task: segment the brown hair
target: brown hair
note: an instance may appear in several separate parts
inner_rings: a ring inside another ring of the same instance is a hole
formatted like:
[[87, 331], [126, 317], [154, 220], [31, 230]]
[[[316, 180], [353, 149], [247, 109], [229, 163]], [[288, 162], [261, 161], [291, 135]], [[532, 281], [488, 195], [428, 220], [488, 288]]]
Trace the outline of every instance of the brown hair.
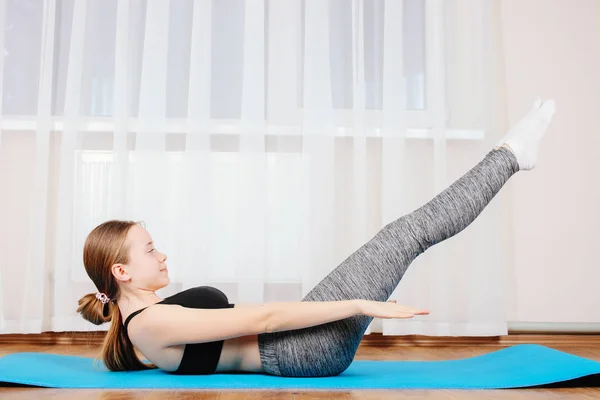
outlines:
[[101, 224], [92, 230], [86, 239], [83, 252], [83, 260], [86, 271], [100, 293], [104, 293], [111, 301], [103, 305], [102, 300], [96, 299], [96, 293], [91, 293], [83, 296], [78, 302], [79, 306], [77, 310], [85, 319], [97, 325], [107, 322], [112, 322], [110, 327], [105, 337], [101, 353], [97, 358], [101, 356], [106, 367], [112, 371], [131, 371], [157, 368], [152, 364], [145, 364], [137, 357], [133, 345], [125, 332], [120, 311], [116, 303], [119, 292], [119, 288], [111, 270], [112, 265], [119, 263], [125, 264], [129, 262], [128, 252], [129, 248], [125, 243], [126, 237], [131, 227], [137, 224], [142, 226], [139, 222], [129, 221], [111, 220]]

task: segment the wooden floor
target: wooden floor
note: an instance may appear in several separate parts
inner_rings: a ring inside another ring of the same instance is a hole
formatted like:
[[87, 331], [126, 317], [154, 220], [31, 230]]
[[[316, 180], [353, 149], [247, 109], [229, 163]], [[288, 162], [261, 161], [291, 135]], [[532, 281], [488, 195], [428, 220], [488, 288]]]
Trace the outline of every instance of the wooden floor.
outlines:
[[[0, 398], [4, 400], [25, 399], [101, 399], [105, 400], [114, 399], [217, 399], [222, 400], [245, 399], [371, 399], [396, 399], [400, 398], [431, 399], [600, 399], [600, 387], [578, 388], [513, 389], [493, 390], [343, 390], [339, 391], [293, 390], [167, 390], [106, 390], [84, 389], [0, 388]], [[360, 360], [446, 360], [457, 359], [479, 355], [498, 350], [504, 346], [473, 344], [475, 345], [413, 346], [379, 346], [361, 344], [355, 359]], [[0, 343], [0, 356], [15, 352], [30, 351], [96, 357], [99, 348], [97, 345], [65, 344], [22, 344]], [[540, 343], [552, 348], [588, 358], [600, 361], [600, 346], [594, 342], [570, 344], [566, 341], [559, 342], [552, 344]]]

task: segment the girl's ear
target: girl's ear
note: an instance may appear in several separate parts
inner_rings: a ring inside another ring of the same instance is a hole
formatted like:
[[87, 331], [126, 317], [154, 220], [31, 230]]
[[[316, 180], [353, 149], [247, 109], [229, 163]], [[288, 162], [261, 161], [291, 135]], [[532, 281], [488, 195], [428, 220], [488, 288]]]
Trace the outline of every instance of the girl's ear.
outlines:
[[111, 268], [111, 272], [116, 279], [123, 282], [128, 281], [132, 278], [131, 277], [128, 273], [126, 269], [124, 264], [116, 263], [118, 264], [114, 264]]

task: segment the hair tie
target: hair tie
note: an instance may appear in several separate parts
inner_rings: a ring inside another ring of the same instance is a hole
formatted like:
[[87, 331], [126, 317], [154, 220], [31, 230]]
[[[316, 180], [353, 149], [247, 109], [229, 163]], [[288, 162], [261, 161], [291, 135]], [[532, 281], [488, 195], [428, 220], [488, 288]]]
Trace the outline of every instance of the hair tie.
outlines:
[[104, 293], [98, 292], [100, 293], [96, 293], [95, 297], [100, 300], [103, 304], [110, 302], [110, 300]]

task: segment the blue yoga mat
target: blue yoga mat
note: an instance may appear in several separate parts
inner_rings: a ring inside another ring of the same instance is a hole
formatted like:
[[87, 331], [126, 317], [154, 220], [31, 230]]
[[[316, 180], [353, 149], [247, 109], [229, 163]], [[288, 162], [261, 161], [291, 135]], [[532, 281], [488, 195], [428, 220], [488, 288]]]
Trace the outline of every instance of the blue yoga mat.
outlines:
[[94, 363], [92, 358], [28, 352], [13, 353], [0, 358], [0, 381], [6, 384], [21, 384], [46, 387], [69, 388], [190, 388], [213, 389], [276, 389], [283, 388], [306, 389], [381, 389], [424, 388], [487, 389], [528, 387], [561, 383], [584, 377], [588, 378], [583, 386], [597, 386], [600, 379], [600, 362], [577, 356], [535, 344], [521, 344], [482, 355], [458, 360], [438, 361], [367, 361], [355, 360], [345, 372], [335, 377], [303, 378], [292, 378], [250, 373], [233, 373], [192, 376], [181, 376], [169, 374], [159, 370], [152, 370], [129, 372], [109, 372], [99, 363]]

